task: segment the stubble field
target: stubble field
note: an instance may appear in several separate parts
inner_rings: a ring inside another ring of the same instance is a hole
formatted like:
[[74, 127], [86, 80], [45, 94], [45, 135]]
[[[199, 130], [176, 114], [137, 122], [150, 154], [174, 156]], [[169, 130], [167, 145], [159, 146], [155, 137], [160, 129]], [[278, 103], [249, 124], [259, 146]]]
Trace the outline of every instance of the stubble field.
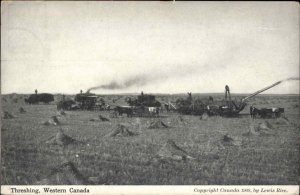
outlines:
[[[275, 184], [294, 185], [299, 184], [299, 123], [299, 96], [257, 96], [248, 103], [258, 107], [284, 107], [289, 124], [281, 124], [275, 119], [255, 119], [252, 123], [248, 112], [250, 107], [246, 107], [240, 117], [230, 118], [212, 117], [201, 121], [199, 116], [192, 116], [184, 115], [180, 118], [185, 122], [180, 121], [177, 113], [161, 113], [160, 118], [146, 118], [128, 117], [109, 118], [109, 111], [67, 111], [65, 116], [59, 115], [60, 125], [43, 125], [45, 121], [49, 120], [51, 116], [58, 115], [55, 103], [46, 105], [26, 105], [22, 95], [15, 94], [2, 96], [2, 110], [11, 113], [14, 117], [10, 119], [1, 119], [1, 161], [2, 165], [1, 176], [3, 185], [15, 185], [34, 184], [48, 177], [53, 169], [63, 163], [66, 159], [74, 164], [83, 177], [88, 179], [97, 185], [126, 185], [174, 185], [188, 184], [193, 185], [229, 184], [233, 185], [238, 184]], [[170, 139], [195, 159], [174, 160], [170, 159], [162, 159], [156, 155], [162, 147]], [[55, 135], [60, 128], [67, 135], [81, 142], [80, 144], [71, 144], [64, 147], [47, 143], [50, 137]], [[245, 135], [248, 131], [251, 123], [256, 126], [267, 120], [272, 126], [272, 135]], [[138, 135], [132, 136], [121, 136], [111, 137], [107, 135], [116, 128], [118, 124], [122, 124]], [[226, 134], [236, 138], [242, 143], [238, 145], [225, 145], [221, 142]], [[149, 123], [161, 119], [169, 128], [148, 129]], [[111, 120], [107, 122], [103, 122], [98, 119], [99, 113]], [[158, 100], [171, 100], [178, 97], [159, 96]], [[116, 103], [123, 104], [125, 96], [120, 96]], [[20, 107], [24, 107], [25, 113], [18, 112]], [[62, 181], [62, 184], [73, 184]], [[112, 97], [106, 96], [107, 101]]]

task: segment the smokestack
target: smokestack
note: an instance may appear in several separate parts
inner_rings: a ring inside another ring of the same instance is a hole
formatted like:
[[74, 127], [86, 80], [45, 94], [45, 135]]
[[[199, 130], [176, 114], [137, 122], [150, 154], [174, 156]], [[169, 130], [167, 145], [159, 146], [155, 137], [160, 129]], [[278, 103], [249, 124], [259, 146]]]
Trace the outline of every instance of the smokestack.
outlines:
[[38, 91], [39, 90], [35, 89], [35, 93], [37, 96]]

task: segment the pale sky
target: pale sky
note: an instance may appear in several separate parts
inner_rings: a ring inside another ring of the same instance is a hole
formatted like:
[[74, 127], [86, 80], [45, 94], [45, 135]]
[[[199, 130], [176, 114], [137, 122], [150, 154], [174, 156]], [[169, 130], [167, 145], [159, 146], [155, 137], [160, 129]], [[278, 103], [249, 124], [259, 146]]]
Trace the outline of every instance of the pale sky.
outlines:
[[[110, 90], [106, 89], [92, 90], [96, 93], [126, 93], [143, 91], [147, 93], [185, 93], [189, 91], [197, 93], [223, 92], [225, 84], [229, 85], [232, 93], [252, 93], [277, 81], [292, 77], [299, 77], [299, 4], [295, 2], [114, 2], [54, 2], [46, 1], [44, 2], [2, 2], [1, 11], [1, 89], [2, 93], [33, 93], [36, 88], [39, 92], [62, 93], [76, 93], [96, 86], [107, 85], [114, 81], [122, 86], [130, 80], [131, 85], [127, 88]], [[299, 81], [290, 81], [277, 86], [265, 93], [299, 93]]]

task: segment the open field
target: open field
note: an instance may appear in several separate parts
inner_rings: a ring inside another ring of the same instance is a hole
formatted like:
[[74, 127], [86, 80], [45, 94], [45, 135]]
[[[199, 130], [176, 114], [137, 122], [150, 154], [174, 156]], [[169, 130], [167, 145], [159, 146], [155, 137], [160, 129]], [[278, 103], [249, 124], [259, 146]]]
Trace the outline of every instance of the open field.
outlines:
[[[156, 118], [129, 118], [125, 117], [112, 118], [107, 122], [101, 122], [97, 116], [100, 114], [109, 118], [109, 111], [94, 112], [90, 111], [66, 111], [66, 116], [57, 116], [62, 125], [52, 125], [46, 126], [42, 124], [57, 113], [55, 102], [48, 105], [26, 105], [22, 95], [2, 95], [2, 110], [13, 114], [15, 118], [7, 119], [2, 118], [1, 141], [2, 184], [18, 185], [25, 184], [33, 184], [46, 178], [50, 173], [51, 169], [58, 166], [66, 159], [73, 162], [83, 176], [87, 178], [96, 178], [94, 184], [132, 185], [137, 184], [155, 185], [182, 184], [204, 185], [209, 184], [253, 184], [282, 184], [286, 185], [299, 184], [299, 147], [300, 143], [299, 134], [299, 96], [258, 96], [250, 100], [249, 104], [259, 107], [285, 107], [285, 115], [290, 122], [289, 124], [278, 124], [276, 119], [255, 119], [253, 124], [257, 125], [261, 122], [268, 121], [272, 126], [273, 135], [246, 136], [242, 134], [248, 133], [251, 120], [248, 114], [249, 110], [248, 105], [238, 118], [231, 118], [211, 117], [206, 120], [200, 120], [200, 116], [182, 116], [185, 123], [178, 122], [178, 113], [162, 113], [160, 119], [170, 128], [151, 129], [147, 128], [151, 121], [159, 120]], [[171, 138], [178, 145], [196, 159], [178, 160], [162, 160], [157, 157], [158, 150]], [[65, 134], [85, 144], [74, 144], [63, 147], [56, 145], [46, 144], [47, 139], [56, 134], [60, 127]], [[125, 137], [111, 137], [105, 136], [122, 123], [138, 135]], [[223, 137], [227, 133], [241, 140], [242, 144], [237, 146], [222, 146], [221, 141]], [[105, 96], [105, 101], [110, 102], [113, 98], [116, 104], [124, 104], [124, 97]], [[163, 96], [156, 99], [166, 101], [177, 99], [173, 96]], [[18, 112], [21, 106], [25, 109], [25, 113]], [[213, 98], [222, 98], [223, 96]]]

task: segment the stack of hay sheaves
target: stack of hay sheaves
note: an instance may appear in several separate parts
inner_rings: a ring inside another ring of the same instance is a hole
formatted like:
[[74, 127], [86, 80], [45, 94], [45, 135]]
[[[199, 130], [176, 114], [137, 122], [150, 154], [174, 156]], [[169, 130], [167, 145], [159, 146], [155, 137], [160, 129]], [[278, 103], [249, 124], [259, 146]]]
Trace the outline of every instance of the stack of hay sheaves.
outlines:
[[63, 129], [59, 129], [55, 136], [51, 136], [46, 142], [47, 144], [51, 144], [63, 146], [66, 146], [70, 144], [81, 144], [82, 142], [75, 139], [65, 134], [64, 133], [62, 130]]
[[148, 129], [155, 129], [164, 128], [168, 128], [169, 126], [164, 123], [164, 122], [160, 120], [156, 120], [156, 121], [151, 122], [149, 126], [148, 125]]
[[62, 116], [66, 116], [66, 112], [63, 110], [59, 110], [58, 113], [58, 115]]
[[254, 122], [251, 122], [249, 127], [249, 131], [243, 134], [243, 135], [247, 136], [251, 136], [268, 135], [274, 135], [275, 133], [273, 126], [267, 121], [264, 121], [262, 122], [257, 125], [254, 124]]
[[290, 125], [291, 124], [289, 120], [287, 119], [289, 118], [287, 118], [283, 116], [284, 117], [281, 117], [277, 118], [275, 123], [279, 125]]
[[3, 115], [3, 119], [11, 119], [16, 117], [7, 111], [4, 111]]
[[109, 119], [101, 115], [99, 115], [99, 117], [100, 121], [106, 122], [104, 121], [111, 121]]
[[275, 134], [273, 126], [267, 121], [263, 121], [261, 124], [260, 122], [258, 126], [258, 130], [260, 134], [261, 135], [273, 135]]
[[183, 125], [184, 125], [184, 126], [188, 124], [187, 120], [181, 115], [178, 115], [178, 116], [170, 118], [168, 121], [168, 124]]
[[53, 168], [51, 172], [47, 177], [40, 181], [35, 184], [40, 185], [86, 185], [91, 184], [91, 182], [83, 176], [72, 162], [68, 161], [64, 162], [60, 165], [56, 167]]
[[52, 116], [49, 120], [46, 121], [42, 124], [49, 126], [47, 125], [56, 125], [54, 126], [59, 125], [61, 124], [57, 117], [56, 116]]
[[249, 126], [249, 128], [248, 132], [247, 132], [242, 135], [247, 136], [258, 136], [259, 134], [260, 133], [256, 130], [258, 129], [256, 128], [254, 123], [252, 121]]
[[225, 146], [240, 146], [244, 143], [242, 143], [242, 139], [240, 139], [237, 137], [232, 136], [228, 134], [224, 135], [221, 141], [222, 141], [222, 145]]
[[200, 120], [208, 120], [209, 116], [207, 113], [203, 113], [200, 117]]
[[2, 101], [5, 102], [7, 102], [7, 99], [4, 97], [2, 97]]
[[20, 107], [19, 110], [20, 113], [26, 113], [25, 109], [22, 107]]
[[186, 151], [182, 149], [178, 146], [176, 144], [173, 140], [169, 139], [161, 148], [158, 152], [157, 155], [159, 158], [164, 159], [181, 160], [191, 159], [195, 159], [195, 158], [189, 155]]
[[128, 136], [132, 136], [137, 135], [137, 133], [130, 131], [128, 127], [127, 127], [123, 124], [118, 124], [116, 128], [113, 131], [106, 135], [107, 136], [111, 137], [120, 136], [124, 136], [124, 137]]

